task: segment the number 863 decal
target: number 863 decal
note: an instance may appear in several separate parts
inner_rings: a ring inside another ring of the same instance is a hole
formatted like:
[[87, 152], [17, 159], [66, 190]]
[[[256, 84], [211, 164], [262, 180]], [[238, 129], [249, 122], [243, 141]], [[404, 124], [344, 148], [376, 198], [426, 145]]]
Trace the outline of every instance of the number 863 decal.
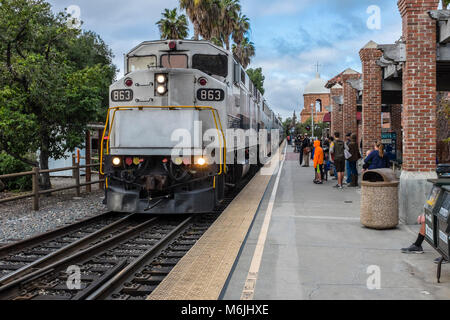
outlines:
[[219, 89], [199, 89], [197, 92], [197, 99], [200, 101], [223, 101], [225, 98], [225, 93], [223, 90]]

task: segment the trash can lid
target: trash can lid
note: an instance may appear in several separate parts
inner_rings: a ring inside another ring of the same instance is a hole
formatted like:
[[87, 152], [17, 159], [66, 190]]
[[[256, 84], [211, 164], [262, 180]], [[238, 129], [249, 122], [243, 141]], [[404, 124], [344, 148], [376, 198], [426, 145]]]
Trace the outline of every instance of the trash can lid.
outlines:
[[373, 169], [375, 170], [371, 170], [367, 171], [363, 174], [362, 181], [367, 182], [375, 183], [378, 182], [398, 182], [397, 176], [396, 175], [394, 171], [390, 169]]

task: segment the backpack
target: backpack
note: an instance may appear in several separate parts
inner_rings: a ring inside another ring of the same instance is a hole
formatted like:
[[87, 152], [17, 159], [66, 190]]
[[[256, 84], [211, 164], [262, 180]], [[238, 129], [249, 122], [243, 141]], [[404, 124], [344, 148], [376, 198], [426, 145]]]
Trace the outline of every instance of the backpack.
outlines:
[[336, 140], [334, 146], [334, 155], [335, 159], [345, 159], [345, 153], [344, 155], [345, 146], [343, 141], [339, 140]]

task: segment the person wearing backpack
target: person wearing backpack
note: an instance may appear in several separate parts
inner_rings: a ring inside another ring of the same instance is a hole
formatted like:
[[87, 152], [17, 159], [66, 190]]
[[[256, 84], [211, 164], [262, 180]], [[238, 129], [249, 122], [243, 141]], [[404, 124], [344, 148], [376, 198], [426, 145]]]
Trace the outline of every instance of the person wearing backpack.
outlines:
[[347, 186], [352, 187], [358, 187], [358, 178], [357, 161], [362, 158], [361, 157], [357, 142], [357, 136], [358, 135], [354, 134], [351, 137], [351, 141], [349, 145], [348, 146], [351, 157], [346, 160], [349, 162], [349, 165], [351, 180], [350, 184]]
[[335, 139], [334, 144], [331, 150], [329, 151], [333, 154], [334, 158], [334, 162], [338, 176], [338, 184], [334, 187], [339, 189], [343, 189], [343, 182], [345, 171], [345, 164], [346, 166], [345, 159], [345, 145], [344, 141], [340, 140], [340, 133], [336, 131], [335, 135]]

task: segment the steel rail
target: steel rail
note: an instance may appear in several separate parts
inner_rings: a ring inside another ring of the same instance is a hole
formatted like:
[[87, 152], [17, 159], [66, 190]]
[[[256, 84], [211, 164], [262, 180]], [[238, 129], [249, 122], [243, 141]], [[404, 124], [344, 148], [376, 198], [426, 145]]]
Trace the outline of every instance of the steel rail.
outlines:
[[47, 232], [16, 243], [9, 244], [0, 248], [0, 258], [4, 257], [15, 252], [22, 250], [25, 248], [34, 246], [40, 244], [45, 241], [47, 241], [66, 234], [70, 232], [74, 231], [79, 228], [95, 222], [112, 216], [112, 212], [107, 212], [102, 214], [79, 221], [72, 224], [61, 227], [52, 231]]
[[159, 252], [163, 249], [166, 244], [172, 240], [182, 232], [183, 232], [185, 228], [194, 218], [193, 215], [182, 222], [173, 230], [165, 236], [146, 252], [144, 253], [124, 269], [118, 273], [94, 292], [94, 287], [85, 294], [79, 296], [80, 299], [93, 300], [101, 299], [103, 297], [108, 294], [118, 286], [129, 276], [133, 273], [150, 259], [156, 257]]
[[32, 272], [5, 285], [0, 287], [0, 299], [6, 299], [12, 295], [17, 294], [22, 286], [28, 284], [34, 280], [63, 267], [66, 265], [70, 265], [77, 261], [81, 260], [94, 255], [99, 252], [102, 252], [130, 237], [144, 230], [156, 222], [159, 218], [152, 218], [113, 237], [103, 241], [93, 246], [77, 252], [45, 267], [36, 271]]
[[58, 260], [62, 255], [66, 254], [66, 255], [81, 249], [93, 241], [113, 230], [114, 230], [123, 225], [128, 221], [132, 219], [136, 215], [129, 215], [104, 227], [97, 231], [86, 236], [45, 256], [5, 276], [0, 279], [0, 287], [32, 271], [36, 271], [36, 269], [42, 268]]

